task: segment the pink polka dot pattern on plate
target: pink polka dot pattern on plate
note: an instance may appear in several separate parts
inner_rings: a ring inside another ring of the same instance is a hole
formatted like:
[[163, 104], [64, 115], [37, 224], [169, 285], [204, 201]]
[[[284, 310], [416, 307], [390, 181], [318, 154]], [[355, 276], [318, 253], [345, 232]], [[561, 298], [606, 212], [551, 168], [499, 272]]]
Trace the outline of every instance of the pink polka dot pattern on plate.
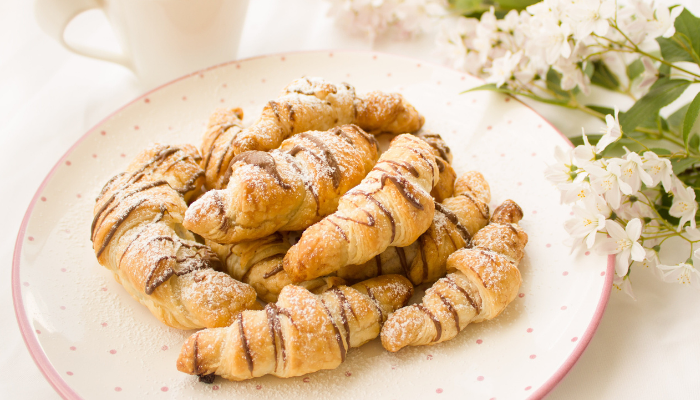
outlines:
[[28, 238], [29, 241], [34, 241], [34, 237], [30, 236]]
[[117, 392], [121, 392], [122, 390], [122, 388], [120, 387], [116, 387], [113, 389]]
[[310, 378], [309, 377], [305, 377], [304, 379], [303, 377], [303, 381], [304, 383], [308, 383], [310, 382]]
[[578, 337], [573, 337], [571, 340], [571, 342], [576, 342], [578, 339]]
[[262, 389], [262, 386], [260, 385], [256, 385], [256, 389], [258, 390]]
[[97, 154], [92, 154], [92, 156], [93, 158], [97, 158]]
[[182, 99], [184, 101], [188, 100], [187, 99], [187, 96], [183, 96]]
[[47, 200], [47, 198], [42, 196], [41, 198], [40, 198], [42, 202], [46, 202]]
[[526, 295], [523, 293], [519, 293], [518, 297], [519, 296], [521, 298], [522, 298]]
[[492, 130], [492, 126], [489, 125], [489, 127], [488, 125], [486, 129], [488, 130]]
[[23, 282], [23, 284], [25, 287], [29, 286], [29, 283], [27, 282]]
[[537, 355], [533, 354], [529, 356], [530, 359], [534, 359], [537, 357], [535, 356]]
[[138, 130], [141, 128], [137, 125], [135, 125], [134, 128], [134, 130]]
[[587, 256], [591, 254], [590, 251], [586, 251], [584, 254]]
[[106, 130], [105, 132], [104, 130], [100, 132], [102, 136], [105, 136], [106, 134]]
[[436, 394], [437, 393], [439, 394], [443, 392], [443, 389], [441, 388], [437, 388], [436, 390]]
[[527, 331], [529, 333], [533, 332], [533, 328], [528, 328]]
[[69, 371], [68, 371], [65, 373], [69, 376], [73, 376], [73, 372]]
[[148, 103], [146, 104], [150, 103], [150, 99], [149, 98], [145, 98], [144, 101], [144, 103]]
[[348, 377], [352, 376], [352, 373], [350, 371], [346, 371], [345, 374], [346, 377]]
[[118, 352], [114, 349], [110, 349], [112, 350], [109, 350], [109, 353], [113, 355], [117, 353]]
[[564, 271], [562, 274], [563, 276], [567, 276], [569, 274], [568, 271]]
[[546, 245], [547, 248], [550, 248], [551, 246], [550, 242], [549, 244], [548, 242]]
[[603, 270], [600, 274], [600, 276], [605, 276], [606, 272], [604, 271]]
[[477, 379], [477, 381], [483, 381], [484, 379], [484, 377], [482, 376], [478, 376]]
[[169, 349], [170, 348], [166, 345], [163, 345], [161, 348], [161, 350], [165, 351]]
[[67, 166], [71, 166], [72, 162], [71, 164], [71, 161], [66, 161], [65, 164]]
[[562, 305], [561, 310], [566, 310], [567, 308], [567, 306], [563, 306]]
[[534, 210], [533, 209], [532, 214], [537, 214], [537, 212], [538, 211]]
[[39, 330], [35, 330], [36, 334], [41, 334], [41, 331]]
[[428, 354], [426, 358], [427, 360], [431, 360], [433, 359], [433, 355], [432, 354]]
[[214, 385], [212, 388], [212, 390], [219, 390], [219, 386], [218, 385]]
[[482, 344], [483, 342], [483, 340], [481, 339], [477, 339], [476, 342], [478, 344]]
[[75, 346], [71, 346], [70, 349], [71, 351], [75, 351], [76, 349], [76, 347]]
[[76, 194], [77, 199], [78, 198], [81, 198], [82, 197], [81, 194]]
[[102, 286], [101, 291], [106, 291], [109, 290], [105, 287], [103, 287]]
[[532, 387], [531, 386], [527, 386], [525, 389], [525, 391], [529, 391]]
[[61, 311], [62, 310], [65, 310], [67, 308], [64, 306], [60, 306]]
[[101, 325], [102, 327], [106, 327], [108, 325], [107, 322], [102, 322]]
[[161, 391], [164, 392], [166, 392], [170, 389], [166, 386], [162, 386], [164, 387], [161, 387]]

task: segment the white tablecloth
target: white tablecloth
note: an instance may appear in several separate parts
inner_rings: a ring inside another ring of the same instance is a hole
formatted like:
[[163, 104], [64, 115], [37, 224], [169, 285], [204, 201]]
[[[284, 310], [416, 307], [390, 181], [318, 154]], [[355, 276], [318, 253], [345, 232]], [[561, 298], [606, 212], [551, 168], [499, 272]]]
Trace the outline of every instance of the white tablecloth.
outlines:
[[[40, 31], [33, 18], [33, 2], [26, 0], [5, 0], [0, 3], [0, 165], [3, 192], [0, 198], [0, 236], [0, 267], [5, 278], [0, 285], [0, 399], [47, 399], [58, 398], [31, 359], [18, 330], [12, 304], [10, 281], [11, 262], [15, 238], [28, 203], [42, 180], [62, 154], [88, 129], [120, 106], [137, 96], [142, 90], [128, 71], [110, 64], [73, 55]], [[637, 302], [614, 290], [597, 333], [575, 367], [550, 395], [550, 399], [700, 398], [700, 339], [700, 294], [689, 287], [659, 282], [649, 271], [641, 271], [633, 276]], [[370, 49], [369, 45], [363, 38], [354, 38], [335, 27], [332, 20], [326, 17], [327, 4], [317, 0], [251, 0], [239, 55], [243, 58], [268, 53], [322, 49]], [[103, 17], [97, 12], [91, 12], [75, 21], [68, 34], [85, 38], [95, 44], [114, 43]], [[432, 36], [408, 42], [381, 42], [375, 45], [375, 50], [402, 54], [436, 62]], [[581, 125], [591, 128], [599, 124], [585, 116], [555, 108], [536, 105], [537, 109], [565, 133], [577, 135]], [[698, 16], [700, 5], [696, 0], [685, 0], [686, 6]]]

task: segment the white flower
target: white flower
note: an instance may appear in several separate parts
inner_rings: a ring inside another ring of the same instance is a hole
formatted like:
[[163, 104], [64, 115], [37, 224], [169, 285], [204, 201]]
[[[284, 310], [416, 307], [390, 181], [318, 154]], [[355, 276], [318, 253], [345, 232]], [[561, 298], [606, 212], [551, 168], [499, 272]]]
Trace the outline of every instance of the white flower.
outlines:
[[690, 187], [685, 187], [681, 181], [676, 177], [674, 175], [673, 202], [671, 207], [669, 210], [669, 214], [674, 217], [680, 218], [678, 229], [678, 233], [682, 230], [686, 222], [690, 222], [691, 228], [696, 228], [695, 216], [698, 209], [698, 204], [695, 200], [695, 191]]
[[593, 247], [598, 232], [604, 230], [606, 225], [606, 218], [610, 217], [611, 211], [602, 197], [598, 196], [590, 196], [584, 202], [585, 208], [577, 205], [573, 207], [575, 218], [568, 220], [565, 224], [565, 228], [570, 235], [575, 238], [580, 239], [584, 242], [589, 249]]
[[652, 185], [647, 184], [648, 187], [655, 187], [660, 182], [661, 182], [665, 191], [669, 192], [673, 189], [672, 178], [671, 180], [673, 174], [671, 161], [665, 158], [659, 158], [658, 155], [650, 151], [642, 153], [643, 166], [652, 179]]
[[629, 296], [633, 299], [636, 300], [635, 296], [632, 289], [630, 280], [628, 276], [623, 277], [615, 276], [613, 280], [613, 287], [621, 291]]
[[558, 185], [559, 190], [561, 191], [561, 204], [569, 204], [578, 201], [584, 201], [589, 197], [595, 195], [592, 190], [590, 182], [584, 179], [579, 179], [579, 177], [585, 177], [586, 173], [579, 173], [576, 180], [570, 183], [563, 183]]
[[637, 192], [640, 190], [642, 181], [648, 187], [653, 186], [653, 179], [643, 168], [643, 162], [641, 157], [637, 153], [631, 152], [625, 155], [625, 159], [614, 159], [610, 162], [615, 161], [620, 165], [621, 175], [621, 180], [628, 184], [631, 188], [633, 192]]
[[611, 238], [607, 238], [599, 245], [599, 251], [608, 254], [616, 254], [616, 258], [615, 271], [618, 276], [626, 276], [628, 271], [630, 258], [635, 261], [642, 261], [646, 258], [646, 253], [643, 247], [638, 242], [642, 228], [641, 219], [635, 218], [627, 223], [627, 225], [624, 229], [619, 223], [611, 220], [606, 220], [606, 229]]
[[603, 168], [592, 165], [586, 167], [587, 171], [591, 174], [591, 186], [596, 193], [603, 195], [612, 208], [616, 210], [620, 207], [621, 193], [629, 195], [634, 193], [629, 185], [621, 179], [621, 173], [619, 164], [614, 162], [610, 162]]
[[668, 38], [675, 34], [675, 29], [674, 24], [675, 20], [683, 10], [683, 7], [676, 7], [672, 10], [662, 4], [654, 10], [654, 18], [649, 21], [646, 27], [650, 38], [654, 39], [661, 36]]
[[640, 191], [632, 195], [626, 197], [622, 200], [620, 208], [615, 212], [624, 219], [641, 218], [653, 218], [655, 215], [652, 209], [640, 199], [644, 199], [643, 195]]
[[615, 116], [610, 115], [606, 115], [606, 122], [607, 128], [605, 134], [601, 138], [597, 144], [596, 148], [598, 153], [602, 152], [608, 145], [620, 139], [622, 135], [621, 127], [619, 121], [619, 110], [615, 106]]
[[596, 147], [590, 144], [583, 128], [582, 129], [582, 135], [584, 143], [585, 144], [577, 146], [574, 150], [574, 157], [578, 165], [580, 165], [585, 168], [586, 165], [590, 164], [595, 162], [597, 158], [596, 156], [597, 154]]
[[570, 27], [566, 22], [560, 25], [554, 20], [548, 19], [542, 22], [541, 26], [535, 27], [531, 33], [531, 36], [526, 49], [526, 54], [530, 56], [538, 56], [543, 58], [548, 64], [552, 65], [557, 61], [559, 57], [567, 58], [571, 55], [572, 51], [568, 38], [571, 33]]
[[600, 36], [606, 35], [610, 26], [608, 20], [614, 16], [615, 10], [615, 2], [611, 0], [574, 0], [572, 5], [566, 10], [566, 14], [572, 22], [571, 23], [576, 39], [580, 40], [588, 36], [593, 33]]
[[520, 51], [514, 54], [509, 51], [502, 57], [498, 58], [493, 61], [492, 67], [487, 70], [491, 75], [485, 80], [489, 83], [495, 83], [497, 87], [499, 87], [512, 78], [515, 69], [520, 61], [523, 53]]
[[700, 272], [694, 266], [694, 264], [700, 262], [700, 249], [697, 249], [693, 254], [692, 260], [693, 264], [688, 263], [680, 263], [677, 265], [656, 265], [660, 270], [664, 272], [663, 276], [663, 280], [667, 282], [677, 282], [681, 284], [689, 284], [697, 289], [700, 289]]
[[583, 71], [581, 67], [574, 57], [571, 57], [567, 59], [560, 58], [553, 67], [554, 69], [562, 74], [560, 85], [562, 90], [572, 90], [578, 86], [585, 95], [590, 94], [590, 78]]
[[[475, 51], [471, 51], [464, 40], [473, 36], [476, 30], [477, 20], [473, 18], [455, 17], [457, 18], [447, 18], [441, 23], [440, 28], [436, 36], [436, 41], [438, 53], [448, 60], [454, 68], [461, 70], [466, 69], [470, 66], [477, 66], [479, 63], [475, 60], [469, 60], [470, 54], [474, 57], [478, 57]], [[473, 70], [469, 72], [477, 72]]]
[[575, 172], [578, 168], [575, 165], [573, 157], [573, 148], [566, 152], [564, 152], [561, 148], [557, 147], [555, 150], [555, 158], [558, 162], [557, 163], [547, 167], [545, 171], [545, 177], [556, 185], [573, 181], [576, 176]]

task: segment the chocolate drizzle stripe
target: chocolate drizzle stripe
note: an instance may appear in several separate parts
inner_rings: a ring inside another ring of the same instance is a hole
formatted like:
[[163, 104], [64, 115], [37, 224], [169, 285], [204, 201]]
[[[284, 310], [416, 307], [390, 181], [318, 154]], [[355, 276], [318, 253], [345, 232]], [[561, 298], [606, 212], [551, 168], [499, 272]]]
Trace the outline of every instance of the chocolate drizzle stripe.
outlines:
[[[354, 145], [354, 141], [352, 139], [347, 133], [344, 128], [345, 127], [336, 127], [328, 131], [331, 133], [341, 137], [349, 144], [352, 146]], [[349, 127], [354, 127], [353, 125], [349, 125]]]
[[416, 306], [419, 310], [427, 315], [432, 321], [435, 327], [436, 331], [436, 335], [432, 342], [436, 342], [440, 340], [442, 332], [442, 327], [440, 322], [432, 312], [427, 308], [421, 304], [417, 304]]
[[203, 170], [199, 170], [199, 171], [192, 175], [192, 177], [184, 184], [182, 188], [176, 189], [176, 190], [179, 194], [183, 195], [197, 188], [194, 184], [199, 178], [205, 175], [205, 173]]
[[278, 106], [277, 102], [273, 101], [269, 101], [268, 105], [269, 104], [278, 121], [282, 122], [281, 121], [281, 118], [279, 113]]
[[[345, 361], [347, 351], [343, 342], [339, 329], [334, 320], [330, 311], [327, 306], [323, 300], [321, 300], [322, 306], [330, 321], [334, 331], [337, 342], [338, 343], [341, 356], [341, 363]], [[349, 342], [348, 345], [349, 347]]]
[[426, 282], [428, 278], [428, 266], [425, 247], [425, 242], [427, 239], [426, 235], [421, 235], [418, 240], [419, 244], [419, 250], [421, 254], [422, 266], [422, 282]]
[[230, 127], [235, 126], [235, 124], [226, 124], [224, 125], [220, 125], [213, 139], [212, 140], [203, 163], [203, 169], [205, 170], [207, 169], [212, 155], [216, 146], [216, 142], [222, 134], [226, 132]]
[[406, 277], [409, 277], [409, 269], [405, 253], [403, 248], [399, 247], [394, 247], [395, 250], [398, 256], [403, 270]]
[[194, 374], [199, 375], [201, 374], [199, 370], [198, 359], [198, 341], [200, 332], [195, 333], [195, 337], [193, 347], [193, 370]]
[[413, 186], [410, 182], [401, 177], [398, 177], [386, 174], [383, 174], [380, 180], [382, 188], [383, 188], [387, 180], [393, 183], [403, 197], [412, 205], [416, 208], [420, 210], [424, 210], [424, 206], [412, 195], [409, 195], [409, 193], [406, 189], [406, 186]]
[[229, 219], [226, 214], [226, 212], [223, 201], [220, 196], [218, 191], [214, 190], [210, 192], [212, 192], [212, 196], [214, 203], [217, 207], [218, 212], [221, 216], [222, 221], [219, 227], [220, 231], [224, 232], [228, 231], [229, 223]]
[[244, 350], [244, 354], [249, 371], [252, 377], [254, 368], [254, 364], [251, 353], [245, 333], [243, 322], [243, 316], [240, 312], [238, 320], [239, 331], [241, 336], [241, 343]]
[[433, 165], [421, 152], [416, 149], [409, 147], [409, 149], [415, 153], [421, 158], [430, 166], [431, 170], [431, 187], [434, 187], [436, 182], [435, 181], [435, 169]]
[[452, 315], [455, 322], [457, 333], [461, 332], [460, 331], [459, 315], [456, 309], [450, 300], [445, 297], [442, 293], [438, 293], [438, 295], [442, 302]]
[[279, 273], [284, 270], [283, 267], [283, 265], [279, 264], [281, 265], [278, 265], [274, 268], [263, 275], [263, 277], [264, 279], [268, 279], [273, 276]]
[[270, 153], [261, 151], [246, 151], [234, 157], [231, 161], [231, 167], [226, 172], [224, 179], [227, 185], [233, 170], [232, 167], [237, 161], [256, 166], [263, 170], [274, 179], [279, 186], [286, 190], [291, 189], [290, 185], [284, 182], [277, 168], [276, 162]]
[[316, 215], [318, 216], [320, 212], [320, 205], [319, 196], [312, 182], [310, 181], [297, 163], [295, 158], [292, 153], [298, 146], [297, 145], [286, 154], [288, 155], [287, 160], [294, 169], [302, 179], [303, 183], [307, 189], [312, 195], [314, 199], [316, 206]]
[[128, 217], [131, 213], [143, 203], [148, 199], [144, 198], [131, 205], [117, 220], [111, 228], [96, 255], [98, 259], [108, 245], [111, 240], [119, 227]]
[[284, 308], [278, 307], [278, 314], [283, 315], [288, 318], [290, 322], [298, 332], [298, 328], [289, 311], [289, 310]]
[[384, 318], [384, 313], [379, 303], [372, 292], [370, 287], [366, 287], [368, 296], [372, 301], [375, 306], [376, 307], [379, 314], [379, 318], [380, 326], [382, 322], [383, 324]]
[[[465, 197], [473, 203], [484, 219], [488, 220], [489, 219], [488, 210], [488, 206], [473, 197], [470, 193], [466, 192], [460, 194], [460, 196], [464, 196]], [[483, 204], [487, 209], [487, 213], [484, 213], [481, 206], [479, 206]]]
[[446, 163], [442, 158], [438, 157], [435, 158], [437, 164], [439, 173], [443, 173], [446, 168]]
[[460, 222], [457, 216], [453, 212], [443, 205], [436, 202], [435, 205], [435, 209], [439, 212], [446, 216], [450, 222], [454, 225], [459, 232], [462, 237], [467, 243], [471, 240], [471, 236], [468, 231]]
[[152, 221], [148, 224], [145, 224], [139, 232], [134, 238], [127, 246], [123, 252], [118, 263], [117, 268], [120, 268], [121, 262], [124, 257], [127, 253], [133, 243], [140, 237], [143, 232], [147, 229], [148, 225], [160, 222], [164, 215], [167, 211], [167, 209], [164, 205], [160, 205], [160, 212], [158, 216]]
[[369, 193], [362, 191], [358, 190], [352, 192], [351, 195], [359, 194], [363, 195], [369, 200], [375, 204], [385, 216], [389, 219], [392, 229], [392, 234], [391, 238], [390, 243], [394, 241], [396, 230], [396, 226], [395, 221], [391, 213], [379, 200], [375, 199], [372, 195], [374, 193]]
[[100, 202], [99, 201], [108, 191], [113, 183], [119, 178], [125, 175], [126, 173], [127, 172], [122, 172], [118, 174], [109, 179], [105, 184], [96, 198], [96, 202]]
[[382, 265], [381, 254], [377, 254], [379, 255], [375, 256], [375, 260], [377, 272], [377, 276], [382, 275]]
[[186, 153], [185, 155], [177, 159], [168, 166], [163, 172], [164, 173], [168, 171], [176, 165], [181, 162], [191, 157], [190, 155]]
[[339, 164], [333, 153], [328, 147], [321, 139], [316, 136], [307, 133], [303, 133], [299, 136], [308, 140], [321, 150], [324, 155], [327, 164], [331, 169], [331, 175], [334, 188], [338, 189], [341, 179], [342, 179], [342, 175]]
[[346, 341], [348, 348], [350, 347], [350, 330], [349, 323], [346, 312], [346, 307], [348, 307], [354, 316], [354, 312], [351, 307], [347, 299], [340, 289], [334, 288], [330, 290], [335, 294], [338, 299], [339, 306], [340, 310], [341, 321], [343, 325], [345, 331]]
[[[91, 225], [91, 240], [94, 240], [95, 229], [98, 221], [103, 214], [107, 208], [116, 198], [116, 196], [130, 186], [126, 186], [114, 193], [106, 203], [96, 212]], [[119, 199], [120, 202], [131, 196], [140, 192], [156, 187], [169, 184], [164, 180], [160, 180], [151, 182], [135, 189], [133, 191], [129, 192]], [[119, 206], [119, 201], [118, 203], [113, 207], [105, 214], [103, 219]]]
[[391, 160], [381, 160], [380, 162], [389, 164], [395, 172], [399, 173], [398, 168], [403, 168], [413, 176], [415, 177], [419, 177], [419, 173], [414, 166], [406, 162], [399, 162]]
[[481, 311], [479, 306], [477, 304], [472, 298], [470, 294], [464, 289], [456, 283], [451, 276], [449, 276], [445, 278], [445, 282], [454, 289], [458, 290], [460, 292], [464, 295], [470, 306], [476, 310], [477, 314], [480, 314]]
[[268, 321], [268, 327], [270, 330], [272, 342], [274, 349], [275, 364], [274, 371], [276, 371], [278, 367], [278, 363], [277, 338], [279, 338], [279, 343], [282, 354], [283, 362], [283, 369], [286, 362], [286, 358], [284, 342], [281, 329], [281, 325], [278, 316], [277, 306], [273, 303], [268, 303], [265, 307], [265, 309]]
[[329, 218], [325, 219], [330, 223], [335, 226], [341, 235], [342, 235], [346, 242], [350, 243], [350, 241], [348, 237], [342, 228], [337, 223], [333, 221]]

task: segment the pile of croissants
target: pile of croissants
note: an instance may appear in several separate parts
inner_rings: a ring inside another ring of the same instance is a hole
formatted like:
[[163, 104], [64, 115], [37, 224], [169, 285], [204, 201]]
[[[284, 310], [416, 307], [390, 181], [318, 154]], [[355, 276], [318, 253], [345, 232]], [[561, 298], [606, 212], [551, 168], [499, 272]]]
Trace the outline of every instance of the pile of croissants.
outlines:
[[[439, 135], [421, 131], [425, 119], [399, 94], [374, 91], [361, 98], [349, 83], [334, 84], [320, 78], [299, 78], [288, 85], [277, 99], [267, 102], [258, 120], [247, 128], [242, 124], [243, 112], [239, 108], [218, 110], [210, 117], [200, 151], [193, 146], [152, 145], [135, 157], [126, 170], [109, 180], [97, 197], [90, 237], [99, 263], [111, 270], [126, 291], [169, 327], [199, 330], [184, 343], [176, 365], [179, 370], [211, 383], [216, 375], [236, 382], [269, 374], [281, 377], [291, 377], [340, 366], [348, 351], [380, 336], [383, 347], [393, 353], [407, 346], [431, 345], [452, 339], [470, 323], [495, 318], [516, 296], [522, 279], [517, 267], [528, 238], [518, 223], [524, 215], [518, 204], [508, 199], [490, 213], [490, 187], [481, 174], [473, 171], [457, 177], [451, 165], [453, 154]], [[429, 284], [421, 303], [408, 305], [414, 285]], [[395, 134], [387, 150], [380, 153], [376, 134]]]

